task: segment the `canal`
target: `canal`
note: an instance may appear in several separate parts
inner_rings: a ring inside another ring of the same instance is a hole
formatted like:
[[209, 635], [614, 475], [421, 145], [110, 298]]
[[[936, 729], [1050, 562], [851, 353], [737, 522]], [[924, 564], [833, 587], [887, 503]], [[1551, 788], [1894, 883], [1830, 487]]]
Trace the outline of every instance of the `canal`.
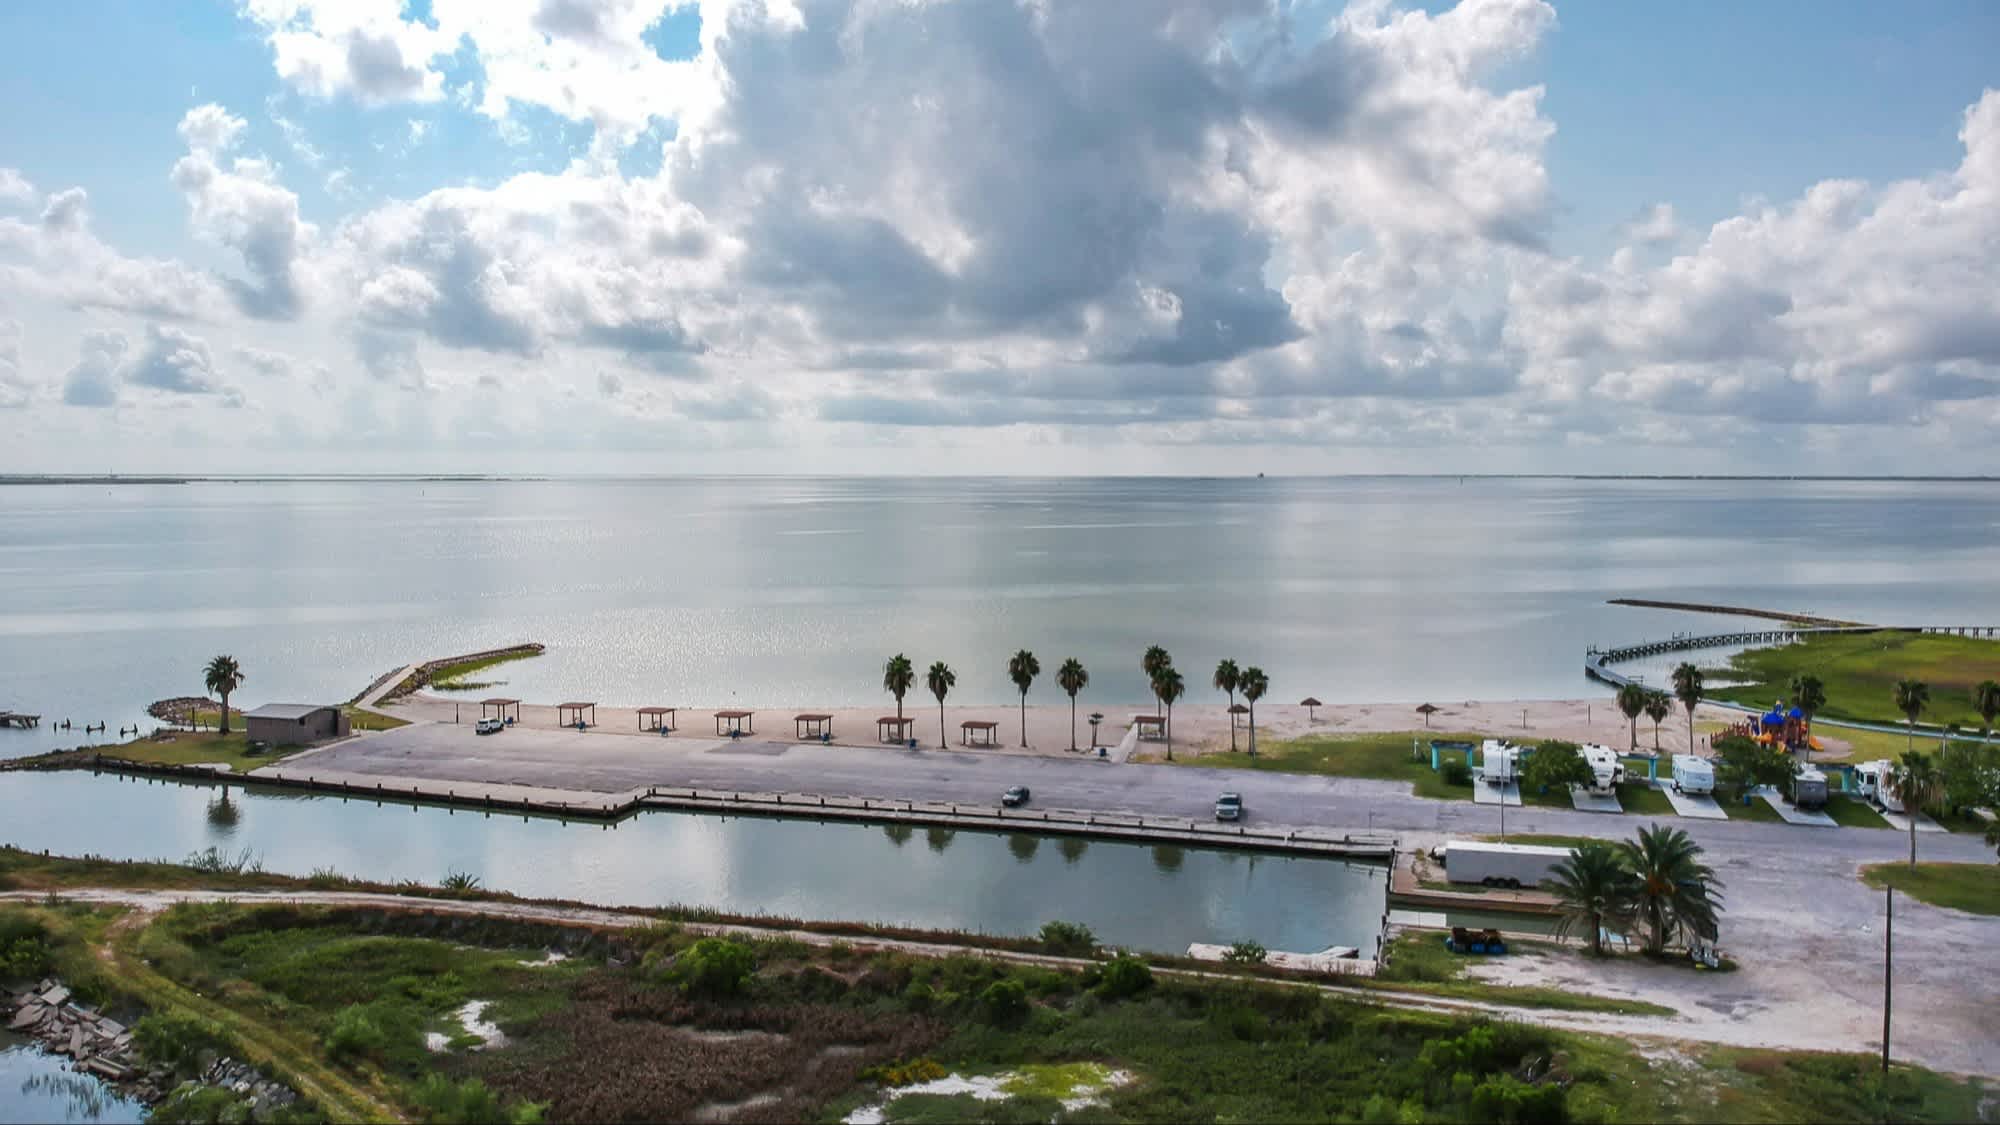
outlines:
[[135, 1123], [146, 1119], [145, 1105], [122, 1096], [94, 1076], [69, 1071], [66, 1060], [43, 1050], [35, 1042], [10, 1032], [0, 1031], [0, 1122], [78, 1122]]
[[612, 825], [283, 792], [206, 785], [73, 772], [0, 774], [0, 843], [60, 854], [177, 861], [211, 848], [227, 858], [250, 857], [271, 872], [304, 876], [319, 868], [387, 883], [406, 879], [435, 884], [453, 871], [475, 875], [487, 889], [621, 906], [697, 906], [732, 912], [1025, 936], [1054, 918], [1083, 922], [1108, 944], [1179, 955], [1193, 942], [1257, 941], [1270, 949], [1309, 952], [1343, 944], [1373, 955], [1387, 896], [1385, 867], [1317, 858], [972, 831], [656, 811]]

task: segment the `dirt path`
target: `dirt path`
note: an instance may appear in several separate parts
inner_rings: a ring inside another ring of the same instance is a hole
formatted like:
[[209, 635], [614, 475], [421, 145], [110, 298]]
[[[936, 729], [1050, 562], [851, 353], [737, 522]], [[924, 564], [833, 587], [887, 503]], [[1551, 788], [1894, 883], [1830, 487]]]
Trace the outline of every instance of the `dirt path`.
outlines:
[[[1294, 987], [1308, 987], [1354, 1002], [1402, 1009], [1463, 1014], [1479, 1013], [1565, 1030], [1609, 1035], [1628, 1040], [1690, 1041], [1730, 1046], [1812, 1050], [1866, 1050], [1871, 1046], [1787, 1019], [1763, 1020], [1756, 1011], [1710, 1006], [1704, 991], [1661, 988], [1656, 980], [1649, 989], [1611, 989], [1612, 994], [1643, 992], [1644, 998], [1677, 1010], [1673, 1017], [1631, 1016], [1538, 1009], [1382, 989], [1299, 982]], [[92, 888], [63, 891], [65, 897], [88, 903], [125, 906], [153, 914], [184, 901], [361, 907], [501, 918], [612, 929], [634, 929], [655, 921], [648, 916], [600, 909], [499, 902], [446, 900], [372, 892], [243, 892], [204, 890], [138, 890]], [[838, 943], [866, 951], [883, 950], [933, 957], [971, 954], [1009, 962], [1078, 969], [1092, 963], [1083, 959], [899, 939], [830, 935], [817, 932], [716, 923], [681, 923], [688, 931], [710, 936], [783, 938], [821, 947]], [[1190, 978], [1241, 981], [1239, 976], [1190, 970], [1162, 970], [1164, 974]], [[46, 892], [6, 892], [0, 900], [36, 900]]]

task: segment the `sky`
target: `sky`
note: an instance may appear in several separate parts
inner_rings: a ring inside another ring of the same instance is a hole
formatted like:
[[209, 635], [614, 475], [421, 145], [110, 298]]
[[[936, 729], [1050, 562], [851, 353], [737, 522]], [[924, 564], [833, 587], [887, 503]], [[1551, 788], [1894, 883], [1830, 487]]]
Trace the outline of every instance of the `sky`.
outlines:
[[1638, 4], [1272, 0], [220, 0], [185, 3], [0, 4], [0, 472], [1327, 473], [1405, 472], [1993, 474], [2000, 461], [2000, 4], [1801, 2]]

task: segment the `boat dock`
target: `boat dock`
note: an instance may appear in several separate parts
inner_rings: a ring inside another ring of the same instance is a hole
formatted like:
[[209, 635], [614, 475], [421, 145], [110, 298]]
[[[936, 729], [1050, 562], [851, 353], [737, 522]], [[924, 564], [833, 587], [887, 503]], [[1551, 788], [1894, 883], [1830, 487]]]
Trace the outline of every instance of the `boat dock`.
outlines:
[[0, 710], [0, 728], [17, 728], [24, 729], [38, 727], [41, 719], [41, 715]]

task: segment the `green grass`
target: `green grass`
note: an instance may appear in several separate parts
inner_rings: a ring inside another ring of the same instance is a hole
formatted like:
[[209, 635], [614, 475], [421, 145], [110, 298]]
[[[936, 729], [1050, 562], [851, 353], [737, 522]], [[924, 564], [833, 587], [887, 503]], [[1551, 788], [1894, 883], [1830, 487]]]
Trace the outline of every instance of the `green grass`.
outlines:
[[1940, 811], [1931, 814], [1932, 819], [1952, 833], [1982, 834], [1988, 829], [1988, 822], [1967, 808], [1948, 812]]
[[1856, 828], [1888, 828], [1888, 822], [1867, 803], [1857, 798], [1840, 796], [1830, 797], [1824, 811], [1841, 826]]
[[370, 731], [389, 730], [408, 725], [408, 720], [364, 710], [352, 704], [343, 705], [343, 712], [348, 717], [351, 729], [355, 731]]
[[1760, 797], [1752, 796], [1748, 804], [1744, 803], [1741, 797], [1729, 798], [1719, 795], [1715, 798], [1730, 819], [1766, 823], [1786, 823], [1782, 815], [1770, 804]]
[[1928, 904], [1984, 915], [2000, 915], [2000, 865], [1927, 862], [1919, 863], [1914, 869], [1901, 862], [1867, 866], [1861, 876], [1872, 887], [1892, 886]]
[[213, 731], [191, 732], [170, 732], [172, 737], [162, 739], [142, 738], [113, 746], [97, 748], [97, 752], [134, 761], [170, 765], [223, 764], [234, 772], [243, 773], [279, 761], [302, 748], [295, 746], [275, 747], [261, 754], [250, 754], [248, 736], [239, 729], [225, 735]]
[[1510, 833], [1504, 839], [1496, 834], [1484, 835], [1481, 839], [1512, 844], [1574, 848], [1586, 843], [1605, 841], [1595, 837], [1555, 834]]
[[531, 658], [541, 654], [531, 651], [523, 651], [446, 664], [431, 672], [428, 687], [433, 690], [446, 691], [459, 691], [480, 690], [496, 686], [495, 681], [473, 681], [466, 678], [479, 672], [509, 662]]
[[[1893, 686], [1900, 679], [1913, 678], [1929, 683], [1932, 699], [1919, 721], [1940, 726], [1954, 722], [1975, 731], [1982, 721], [1971, 707], [1970, 689], [1984, 679], [2000, 680], [2000, 641], [1977, 638], [1887, 632], [1864, 634], [1814, 635], [1798, 643], [1745, 651], [1732, 658], [1730, 676], [1745, 682], [1740, 686], [1715, 689], [1713, 697], [1759, 707], [1788, 696], [1792, 676], [1806, 672], [1821, 678], [1829, 701], [1821, 714], [1826, 717], [1901, 724], [1905, 717], [1893, 707]], [[1847, 733], [1835, 730], [1833, 736], [1845, 738]]]
[[[1375, 978], [1355, 977], [1343, 981], [1365, 989], [1412, 992], [1524, 1008], [1633, 1015], [1670, 1016], [1676, 1014], [1672, 1009], [1642, 1001], [1605, 997], [1548, 987], [1499, 985], [1464, 978], [1466, 972], [1479, 957], [1457, 954], [1444, 947], [1442, 934], [1434, 932], [1403, 932], [1387, 948], [1387, 964]], [[1530, 951], [1556, 956], [1574, 955], [1566, 948], [1543, 942], [1510, 942], [1510, 956], [1533, 955]]]
[[[1429, 740], [1478, 742], [1482, 736], [1429, 731], [1340, 736], [1314, 735], [1286, 741], [1259, 744], [1259, 756], [1212, 754], [1174, 760], [1176, 765], [1378, 779], [1410, 782], [1416, 796], [1447, 800], [1471, 800], [1472, 786], [1452, 786], [1445, 783], [1442, 773], [1430, 769]], [[1419, 756], [1412, 757], [1412, 739], [1416, 742]]]
[[1647, 816], [1676, 816], [1671, 802], [1665, 793], [1648, 785], [1629, 783], [1617, 786], [1617, 795], [1626, 813]]

